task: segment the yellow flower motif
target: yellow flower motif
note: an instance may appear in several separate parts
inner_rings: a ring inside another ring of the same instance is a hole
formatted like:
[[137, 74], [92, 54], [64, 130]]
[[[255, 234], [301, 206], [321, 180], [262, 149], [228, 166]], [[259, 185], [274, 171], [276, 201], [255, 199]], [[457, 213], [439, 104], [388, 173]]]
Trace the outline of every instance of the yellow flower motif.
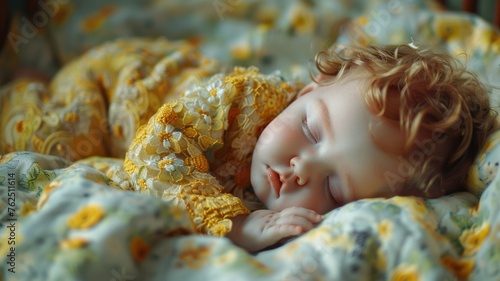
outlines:
[[135, 173], [139, 170], [138, 166], [126, 156], [124, 162], [123, 168], [125, 172], [129, 175], [131, 175]]
[[200, 145], [201, 149], [206, 150], [212, 147], [218, 143], [219, 143], [217, 140], [209, 136], [205, 135], [200, 135], [199, 139], [198, 137], [198, 142]]
[[260, 262], [256, 259], [254, 258], [250, 258], [249, 260], [249, 264], [255, 267], [259, 271], [263, 273], [268, 274], [272, 273], [274, 271], [269, 267], [268, 267], [264, 264]]
[[81, 24], [81, 29], [86, 32], [93, 32], [99, 29], [110, 16], [115, 12], [117, 8], [114, 6], [105, 6], [96, 12], [97, 13], [92, 14], [83, 20]]
[[37, 204], [37, 209], [40, 209], [45, 203], [48, 199], [51, 192], [56, 188], [62, 185], [60, 181], [52, 181], [44, 187]]
[[[210, 235], [217, 236], [223, 236], [229, 232], [231, 228], [232, 222], [228, 219], [224, 219], [220, 221], [219, 221], [212, 219], [211, 222], [207, 223], [208, 232], [206, 232]], [[208, 213], [215, 212], [217, 208], [218, 207], [205, 207], [205, 211]], [[228, 206], [229, 209], [232, 206]]]
[[[163, 128], [158, 128], [161, 130], [158, 134], [157, 140], [158, 139], [156, 146], [157, 145], [162, 146], [162, 144], [165, 149], [168, 149], [172, 147], [173, 151], [175, 151], [180, 150], [178, 142], [181, 138], [182, 137], [182, 133], [176, 131], [174, 126], [168, 124]], [[157, 151], [158, 153], [158, 148]]]
[[464, 248], [464, 256], [475, 254], [479, 248], [482, 244], [484, 240], [490, 232], [490, 227], [489, 223], [484, 222], [480, 227], [475, 227], [470, 229], [463, 232], [459, 239], [461, 243]]
[[226, 265], [233, 262], [237, 259], [238, 256], [236, 251], [234, 250], [229, 250], [224, 254], [218, 255], [214, 262], [217, 265]]
[[298, 33], [307, 34], [313, 32], [315, 28], [315, 18], [316, 18], [310, 8], [305, 5], [296, 5], [292, 10], [289, 17], [292, 26], [294, 31]]
[[402, 264], [395, 268], [392, 272], [390, 281], [415, 281], [420, 280], [420, 275], [419, 275], [417, 267], [413, 265]]
[[252, 50], [250, 44], [246, 43], [242, 43], [232, 46], [230, 49], [231, 55], [234, 59], [241, 60], [245, 60], [250, 58], [252, 54]]
[[319, 228], [318, 228], [313, 231], [309, 232], [305, 236], [309, 239], [313, 241], [321, 241], [322, 244], [328, 247], [339, 247], [345, 249], [350, 249], [354, 247], [354, 243], [351, 237], [346, 233], [341, 234], [337, 235], [332, 234], [329, 227], [324, 226]]
[[421, 198], [413, 197], [407, 197], [397, 196], [390, 199], [391, 202], [401, 207], [408, 209], [413, 213], [420, 215], [424, 215], [427, 211], [427, 209], [425, 205], [425, 201]]
[[498, 53], [500, 50], [500, 35], [499, 35], [495, 33], [493, 36], [493, 38], [491, 40], [491, 52], [494, 53]]
[[354, 22], [362, 26], [366, 26], [364, 25], [368, 24], [368, 17], [366, 16], [362, 16], [358, 18], [354, 21]]
[[266, 83], [259, 83], [259, 81], [255, 80], [255, 83], [259, 85], [254, 89], [255, 93], [255, 102], [254, 107], [259, 115], [264, 121], [264, 122], [268, 122], [273, 119], [286, 107], [287, 103], [285, 95], [281, 93], [276, 89], [270, 86]]
[[157, 165], [160, 169], [164, 169], [169, 172], [173, 172], [177, 169], [182, 169], [184, 166], [184, 161], [178, 158], [174, 153], [170, 153], [170, 154], [164, 157], [160, 160], [159, 160]]
[[176, 119], [177, 121], [177, 115], [169, 104], [164, 104], [158, 111], [156, 117], [156, 122], [164, 125], [168, 124], [172, 124]]
[[466, 179], [466, 183], [467, 191], [472, 192], [470, 193], [476, 194], [480, 189], [484, 188], [484, 183], [481, 182], [479, 174], [479, 168], [477, 163], [475, 163], [470, 169], [468, 172]]
[[[282, 82], [279, 84], [282, 89], [288, 92], [292, 92], [294, 91], [294, 87], [293, 87], [289, 84], [285, 82]], [[293, 65], [292, 68], [293, 69], [297, 68], [297, 71], [300, 71], [300, 66], [296, 65]]]
[[149, 134], [147, 129], [148, 127], [144, 125], [144, 126], [139, 127], [137, 130], [135, 139], [134, 139], [132, 144], [134, 144], [136, 145], [143, 142], [144, 140], [148, 138]]
[[382, 239], [389, 239], [391, 236], [393, 228], [393, 225], [391, 221], [389, 220], [384, 220], [380, 222], [378, 226], [378, 231]]
[[467, 259], [455, 259], [449, 256], [445, 256], [440, 259], [441, 263], [447, 268], [454, 273], [456, 277], [460, 280], [465, 280], [467, 279], [474, 268], [475, 265], [473, 260]]
[[139, 178], [141, 179], [138, 179], [137, 184], [140, 188], [141, 190], [145, 190], [147, 189], [146, 182], [143, 178]]
[[279, 9], [276, 7], [267, 7], [263, 8], [258, 9], [255, 16], [255, 20], [260, 23], [259, 27], [265, 29], [265, 30], [269, 29], [273, 27], [276, 20], [280, 13]]
[[36, 206], [29, 202], [25, 202], [27, 203], [22, 204], [20, 212], [20, 216], [24, 217], [25, 216], [37, 210]]
[[245, 84], [246, 79], [242, 77], [232, 75], [225, 78], [225, 83], [230, 83], [240, 92], [244, 90]]
[[183, 245], [185, 249], [180, 252], [179, 256], [179, 260], [184, 264], [189, 267], [193, 269], [199, 269], [205, 266], [208, 262], [211, 253], [211, 249], [206, 246], [199, 246], [193, 245], [187, 242]]
[[148, 255], [150, 251], [150, 245], [148, 245], [142, 238], [136, 236], [136, 237], [132, 238], [131, 242], [130, 243], [130, 248], [131, 254], [135, 261], [140, 262], [144, 260]]
[[467, 175], [466, 182], [467, 191], [468, 191], [474, 194], [478, 194], [482, 192], [486, 186], [482, 180], [479, 174], [479, 170], [483, 169], [484, 160], [486, 156], [491, 150], [495, 148], [500, 141], [500, 130], [497, 130], [489, 136], [482, 150], [479, 154], [473, 165], [469, 170]]
[[193, 138], [197, 136], [198, 134], [197, 130], [195, 128], [191, 127], [188, 127], [184, 129], [183, 132], [184, 135], [189, 138]]
[[66, 250], [80, 248], [84, 247], [88, 244], [88, 240], [84, 238], [80, 237], [74, 237], [76, 238], [71, 238], [65, 239], [60, 242], [60, 246], [61, 248]]
[[436, 20], [436, 32], [439, 37], [445, 40], [449, 41], [453, 41], [462, 38], [462, 34], [472, 34], [472, 27], [470, 23], [465, 19], [457, 17], [447, 18], [443, 17]]
[[208, 161], [206, 157], [202, 154], [199, 155], [194, 157], [189, 157], [185, 159], [186, 164], [189, 165], [193, 165], [197, 171], [202, 172], [208, 172], [210, 168], [209, 162]]
[[478, 49], [482, 51], [486, 51], [490, 46], [494, 37], [495, 32], [491, 29], [477, 27], [473, 29], [470, 41], [469, 41], [474, 49]]
[[384, 253], [383, 249], [379, 248], [377, 251], [376, 255], [377, 257], [375, 261], [375, 265], [378, 270], [383, 271], [386, 269], [387, 265], [386, 255]]
[[350, 249], [354, 247], [354, 243], [351, 237], [346, 233], [344, 233], [338, 236], [328, 235], [325, 240], [325, 243], [330, 246], [335, 246], [340, 247], [346, 249]]
[[85, 229], [89, 228], [93, 226], [101, 220], [105, 213], [101, 206], [96, 204], [90, 204], [78, 210], [79, 211], [69, 218], [68, 223], [68, 227], [76, 229]]
[[75, 123], [76, 122], [79, 120], [79, 117], [77, 113], [73, 112], [71, 113], [66, 113], [65, 118], [66, 121]]
[[0, 164], [5, 163], [6, 163], [12, 159], [13, 157], [14, 159], [15, 154], [13, 153], [11, 154], [0, 155]]

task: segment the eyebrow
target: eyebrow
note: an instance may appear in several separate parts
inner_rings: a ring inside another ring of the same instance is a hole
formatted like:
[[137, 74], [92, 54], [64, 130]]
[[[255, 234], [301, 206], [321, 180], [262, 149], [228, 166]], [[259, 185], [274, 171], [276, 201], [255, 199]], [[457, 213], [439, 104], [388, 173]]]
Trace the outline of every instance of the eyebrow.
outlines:
[[324, 100], [320, 98], [319, 98], [315, 100], [319, 109], [319, 113], [321, 120], [324, 124], [324, 128], [326, 129], [327, 134], [331, 137], [334, 135], [331, 121], [330, 116], [329, 110]]

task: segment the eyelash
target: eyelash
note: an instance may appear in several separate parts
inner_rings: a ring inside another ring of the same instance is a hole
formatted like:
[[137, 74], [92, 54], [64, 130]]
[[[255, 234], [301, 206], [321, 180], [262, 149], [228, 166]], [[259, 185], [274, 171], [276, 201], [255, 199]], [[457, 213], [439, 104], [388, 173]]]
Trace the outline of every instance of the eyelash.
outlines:
[[327, 196], [330, 200], [336, 204], [338, 204], [338, 203], [333, 194], [330, 185], [330, 176], [327, 176], [325, 179], [325, 187], [327, 195]]
[[[307, 123], [307, 117], [305, 114], [302, 118], [302, 129], [304, 134], [309, 141], [315, 144], [318, 142], [317, 140], [312, 133]], [[331, 191], [330, 184], [330, 178], [328, 175], [325, 179], [325, 190], [327, 194], [327, 197], [333, 202], [337, 203]]]
[[307, 117], [305, 114], [302, 118], [302, 128], [303, 132], [308, 140], [313, 143], [315, 144], [318, 142], [317, 140], [312, 133], [307, 123]]
[[327, 195], [328, 198], [333, 202], [335, 202], [335, 200], [332, 193], [330, 188], [329, 179], [330, 179], [328, 175], [325, 179], [325, 188]]

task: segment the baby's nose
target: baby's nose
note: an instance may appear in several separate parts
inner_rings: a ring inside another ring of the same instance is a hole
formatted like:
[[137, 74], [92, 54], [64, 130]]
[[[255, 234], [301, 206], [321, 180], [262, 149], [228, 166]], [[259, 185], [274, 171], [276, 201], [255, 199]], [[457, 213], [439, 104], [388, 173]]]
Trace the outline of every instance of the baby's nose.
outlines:
[[296, 172], [292, 172], [288, 174], [281, 174], [279, 178], [282, 184], [293, 182], [294, 182], [300, 185], [303, 185], [304, 183], [299, 176], [294, 173]]
[[306, 184], [307, 182], [304, 178], [304, 177], [297, 176], [296, 179], [296, 183], [300, 186], [302, 186]]
[[291, 166], [293, 170], [293, 174], [290, 176], [294, 177], [295, 182], [300, 186], [306, 185], [307, 181], [308, 165], [298, 157], [293, 157], [290, 161], [290, 166]]

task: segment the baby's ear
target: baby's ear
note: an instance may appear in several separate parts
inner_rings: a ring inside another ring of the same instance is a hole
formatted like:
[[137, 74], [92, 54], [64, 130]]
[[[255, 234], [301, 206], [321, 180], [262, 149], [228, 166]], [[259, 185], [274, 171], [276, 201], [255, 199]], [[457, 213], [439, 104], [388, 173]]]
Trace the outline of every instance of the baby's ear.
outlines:
[[327, 77], [327, 76], [323, 74], [319, 74], [319, 75], [315, 77], [314, 81], [313, 81], [308, 84], [303, 88], [299, 91], [298, 96], [299, 97], [304, 95], [312, 91], [318, 87], [320, 85], [316, 82], [320, 82], [326, 79]]

